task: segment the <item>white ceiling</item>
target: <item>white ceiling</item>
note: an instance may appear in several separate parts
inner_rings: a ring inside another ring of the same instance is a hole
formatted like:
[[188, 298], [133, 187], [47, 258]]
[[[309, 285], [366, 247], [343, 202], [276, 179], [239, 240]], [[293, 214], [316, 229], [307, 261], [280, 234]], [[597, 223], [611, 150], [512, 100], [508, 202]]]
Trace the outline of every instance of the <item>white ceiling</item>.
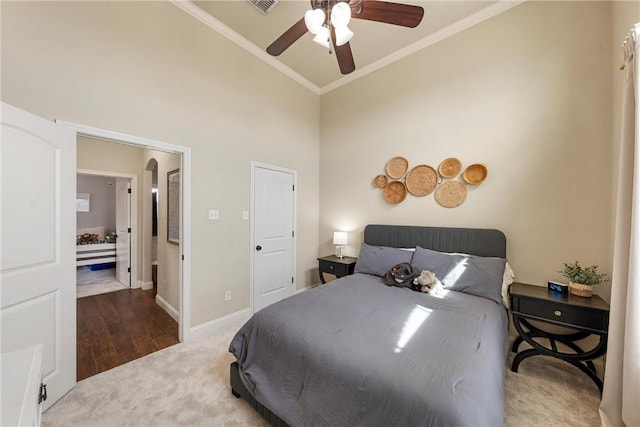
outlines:
[[334, 54], [329, 54], [326, 49], [312, 42], [312, 35], [307, 33], [278, 57], [272, 57], [265, 52], [266, 47], [301, 18], [310, 6], [309, 0], [280, 0], [266, 16], [246, 0], [185, 1], [172, 0], [174, 4], [294, 78], [317, 93], [323, 93], [469, 27], [519, 4], [523, 0], [509, 1], [484, 1], [480, 0], [466, 1], [449, 0], [441, 1], [419, 0], [395, 1], [399, 3], [419, 5], [425, 9], [424, 18], [417, 28], [408, 28], [353, 18], [349, 26], [355, 35], [350, 43], [357, 71], [345, 76], [341, 74]]

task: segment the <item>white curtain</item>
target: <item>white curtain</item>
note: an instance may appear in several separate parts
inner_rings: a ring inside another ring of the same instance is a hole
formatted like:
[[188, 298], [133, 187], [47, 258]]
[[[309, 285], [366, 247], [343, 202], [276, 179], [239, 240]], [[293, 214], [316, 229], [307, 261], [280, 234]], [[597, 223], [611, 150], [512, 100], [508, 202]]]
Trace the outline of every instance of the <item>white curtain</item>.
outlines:
[[617, 186], [617, 192], [611, 297], [607, 358], [605, 368], [604, 387], [600, 411], [603, 426], [640, 426], [640, 110], [637, 106], [637, 102], [640, 98], [640, 79], [639, 75], [640, 55], [640, 23], [635, 25], [623, 45], [624, 57], [624, 85], [621, 140]]

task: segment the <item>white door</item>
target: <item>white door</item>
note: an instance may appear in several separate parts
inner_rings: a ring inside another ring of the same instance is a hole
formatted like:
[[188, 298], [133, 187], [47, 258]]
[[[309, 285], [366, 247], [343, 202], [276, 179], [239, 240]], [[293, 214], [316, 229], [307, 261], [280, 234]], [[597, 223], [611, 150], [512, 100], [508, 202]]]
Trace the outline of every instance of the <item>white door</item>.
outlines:
[[253, 310], [257, 311], [293, 294], [295, 289], [294, 276], [294, 215], [294, 172], [290, 171], [253, 165], [254, 181], [254, 219], [253, 296]]
[[74, 386], [76, 381], [76, 316], [75, 235], [76, 161], [76, 135], [74, 131], [6, 104], [2, 102], [0, 155], [1, 159], [1, 192], [2, 196], [1, 217], [0, 293], [1, 339], [2, 353], [40, 343], [44, 343], [43, 366], [43, 381], [47, 386], [48, 399], [42, 404], [45, 410]]
[[118, 281], [127, 286], [131, 286], [130, 249], [131, 238], [130, 219], [131, 204], [130, 200], [131, 196], [129, 179], [123, 178], [116, 178], [116, 233], [117, 237], [116, 242], [116, 277]]

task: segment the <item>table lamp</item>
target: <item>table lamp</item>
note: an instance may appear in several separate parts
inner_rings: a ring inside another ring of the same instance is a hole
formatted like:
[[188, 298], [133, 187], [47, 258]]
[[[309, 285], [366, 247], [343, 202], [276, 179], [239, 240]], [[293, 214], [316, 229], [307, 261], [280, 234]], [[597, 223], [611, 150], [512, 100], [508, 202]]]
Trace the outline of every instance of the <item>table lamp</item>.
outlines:
[[333, 235], [333, 244], [336, 245], [336, 249], [335, 254], [337, 258], [342, 259], [345, 246], [348, 242], [347, 232], [336, 231]]

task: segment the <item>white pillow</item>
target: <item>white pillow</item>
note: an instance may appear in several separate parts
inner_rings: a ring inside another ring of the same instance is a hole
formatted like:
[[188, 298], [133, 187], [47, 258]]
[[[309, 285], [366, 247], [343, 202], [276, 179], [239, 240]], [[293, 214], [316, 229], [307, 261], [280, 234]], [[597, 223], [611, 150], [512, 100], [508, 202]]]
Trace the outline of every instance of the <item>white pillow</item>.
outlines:
[[504, 305], [508, 308], [510, 307], [508, 290], [510, 285], [514, 282], [515, 276], [513, 271], [508, 262], [505, 263], [505, 269], [503, 277], [502, 290], [502, 297]]

